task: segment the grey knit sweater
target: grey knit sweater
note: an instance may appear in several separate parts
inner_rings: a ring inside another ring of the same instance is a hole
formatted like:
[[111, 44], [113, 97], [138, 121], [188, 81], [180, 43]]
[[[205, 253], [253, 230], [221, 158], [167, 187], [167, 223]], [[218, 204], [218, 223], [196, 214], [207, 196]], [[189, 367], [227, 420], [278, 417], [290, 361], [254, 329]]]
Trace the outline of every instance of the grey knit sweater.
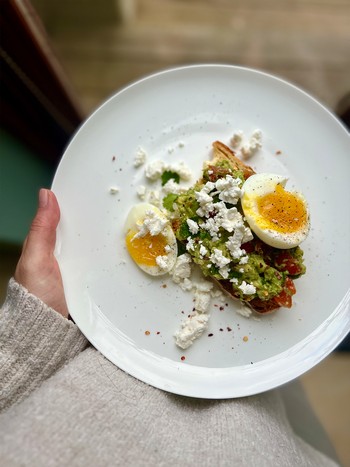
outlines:
[[6, 300], [0, 313], [0, 465], [5, 466], [194, 466], [333, 466], [337, 464], [295, 433], [288, 418], [281, 391], [273, 391], [253, 397], [220, 401], [194, 399], [173, 395], [151, 387], [131, 377], [113, 365], [91, 346], [73, 323], [63, 318], [11, 279]]

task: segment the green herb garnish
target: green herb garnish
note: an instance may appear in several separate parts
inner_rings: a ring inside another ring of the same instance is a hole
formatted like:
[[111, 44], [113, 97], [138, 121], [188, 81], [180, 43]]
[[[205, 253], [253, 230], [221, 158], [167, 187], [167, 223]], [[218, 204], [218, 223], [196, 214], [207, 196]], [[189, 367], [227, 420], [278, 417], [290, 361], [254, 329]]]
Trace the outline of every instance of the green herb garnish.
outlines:
[[161, 177], [162, 185], [163, 187], [169, 180], [173, 179], [176, 183], [179, 183], [180, 179], [180, 177], [178, 173], [171, 171], [164, 171]]

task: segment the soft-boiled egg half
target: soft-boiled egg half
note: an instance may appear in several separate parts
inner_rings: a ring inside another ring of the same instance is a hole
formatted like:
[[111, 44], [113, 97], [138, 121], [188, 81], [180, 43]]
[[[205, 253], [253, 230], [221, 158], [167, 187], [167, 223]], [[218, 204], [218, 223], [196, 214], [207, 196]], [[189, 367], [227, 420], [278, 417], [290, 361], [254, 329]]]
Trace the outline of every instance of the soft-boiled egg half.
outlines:
[[241, 202], [243, 211], [246, 219], [251, 229], [262, 241], [271, 246], [282, 249], [292, 248], [298, 245], [307, 237], [310, 225], [309, 218], [309, 212], [306, 200], [301, 193], [295, 192], [289, 192], [284, 189], [288, 178], [280, 175], [264, 173], [251, 175], [243, 184]]
[[162, 275], [169, 272], [173, 267], [176, 261], [177, 255], [177, 242], [169, 221], [165, 215], [156, 207], [147, 203], [141, 203], [132, 208], [127, 217], [125, 224], [125, 237], [127, 250], [134, 261], [143, 271], [151, 275]]

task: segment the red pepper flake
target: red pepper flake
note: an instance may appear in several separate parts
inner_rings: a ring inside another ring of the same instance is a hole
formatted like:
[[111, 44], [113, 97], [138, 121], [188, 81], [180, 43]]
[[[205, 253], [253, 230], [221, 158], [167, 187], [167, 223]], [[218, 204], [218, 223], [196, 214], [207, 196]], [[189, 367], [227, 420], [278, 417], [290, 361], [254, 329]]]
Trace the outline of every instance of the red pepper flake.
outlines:
[[219, 310], [222, 311], [224, 310], [224, 307], [222, 306], [220, 306]]
[[145, 336], [146, 334], [147, 336], [150, 335], [150, 331], [146, 330], [145, 332]]
[[183, 361], [187, 358], [185, 356], [181, 356], [181, 360]]
[[158, 332], [155, 334], [159, 335], [160, 333], [160, 331], [156, 331]]
[[232, 331], [232, 328], [228, 327], [227, 326], [227, 331], [230, 332]]
[[208, 336], [208, 337], [212, 337], [213, 335], [213, 333], [209, 333]]

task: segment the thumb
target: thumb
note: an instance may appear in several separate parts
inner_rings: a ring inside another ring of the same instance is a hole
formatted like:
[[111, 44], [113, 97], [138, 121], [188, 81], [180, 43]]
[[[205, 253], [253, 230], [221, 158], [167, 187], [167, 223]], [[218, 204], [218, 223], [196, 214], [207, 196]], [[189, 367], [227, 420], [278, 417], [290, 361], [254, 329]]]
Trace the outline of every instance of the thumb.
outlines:
[[32, 222], [25, 244], [25, 250], [35, 257], [35, 255], [49, 255], [53, 253], [55, 247], [56, 237], [56, 230], [60, 217], [60, 212], [57, 200], [53, 192], [46, 189], [41, 189], [39, 192], [39, 200], [37, 212]]

